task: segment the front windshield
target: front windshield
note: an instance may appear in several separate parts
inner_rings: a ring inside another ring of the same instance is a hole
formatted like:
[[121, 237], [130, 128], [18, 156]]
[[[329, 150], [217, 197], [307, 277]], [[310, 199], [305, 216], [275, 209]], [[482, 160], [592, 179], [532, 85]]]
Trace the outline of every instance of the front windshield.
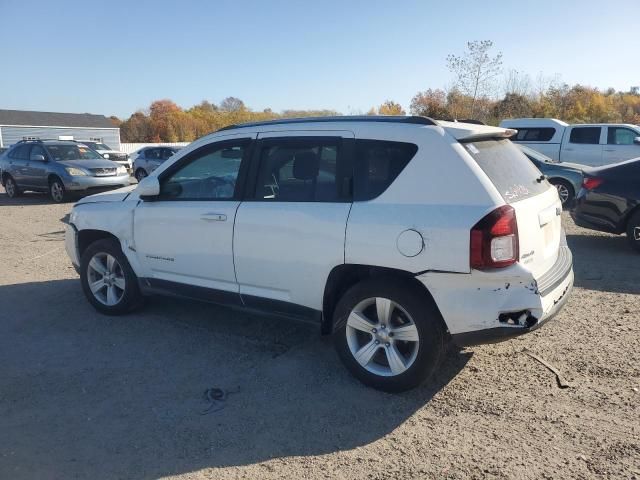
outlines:
[[51, 156], [54, 161], [79, 160], [93, 160], [104, 159], [101, 155], [84, 145], [64, 145], [49, 145], [46, 147], [50, 156]]
[[540, 162], [547, 163], [560, 163], [543, 154], [526, 146], [522, 145], [517, 145], [527, 156], [532, 158]]

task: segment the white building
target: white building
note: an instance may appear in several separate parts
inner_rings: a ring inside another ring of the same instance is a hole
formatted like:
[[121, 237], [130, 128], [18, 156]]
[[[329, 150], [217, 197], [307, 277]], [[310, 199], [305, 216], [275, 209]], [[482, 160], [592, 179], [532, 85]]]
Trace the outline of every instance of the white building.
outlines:
[[8, 147], [21, 140], [32, 139], [70, 139], [82, 141], [98, 141], [106, 144], [114, 150], [120, 150], [120, 131], [118, 127], [114, 126], [110, 119], [102, 115], [69, 113], [39, 112], [34, 111], [4, 110], [0, 109], [0, 147]]

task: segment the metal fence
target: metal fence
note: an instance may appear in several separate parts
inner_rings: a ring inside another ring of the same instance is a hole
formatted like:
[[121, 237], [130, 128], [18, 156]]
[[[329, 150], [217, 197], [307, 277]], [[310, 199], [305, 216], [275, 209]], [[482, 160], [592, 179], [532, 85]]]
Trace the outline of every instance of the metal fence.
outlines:
[[121, 143], [120, 151], [130, 154], [144, 147], [153, 146], [170, 146], [183, 147], [189, 144], [189, 142], [178, 142], [174, 143]]

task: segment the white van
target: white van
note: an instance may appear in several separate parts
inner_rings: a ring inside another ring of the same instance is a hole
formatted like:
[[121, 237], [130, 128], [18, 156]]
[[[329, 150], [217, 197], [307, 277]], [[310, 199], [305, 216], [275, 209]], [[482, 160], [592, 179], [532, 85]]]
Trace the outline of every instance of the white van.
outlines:
[[629, 124], [578, 124], [570, 125], [557, 119], [537, 118], [506, 119], [500, 123], [500, 127], [519, 130], [517, 134], [510, 139], [514, 142], [526, 145], [558, 161], [577, 163], [590, 166], [600, 166], [640, 157], [640, 127]]
[[128, 313], [148, 294], [175, 295], [317, 321], [322, 333], [333, 333], [336, 349], [348, 369], [365, 384], [395, 392], [416, 386], [436, 368], [447, 339], [465, 345], [497, 341], [529, 332], [553, 317], [565, 304], [573, 285], [572, 257], [561, 228], [561, 203], [556, 190], [508, 138], [514, 131], [481, 125], [439, 122], [423, 117], [347, 116], [261, 122], [227, 127], [193, 142], [150, 173], [137, 187], [87, 198], [73, 206], [66, 232], [66, 250], [79, 273], [86, 298], [98, 311], [112, 315]]

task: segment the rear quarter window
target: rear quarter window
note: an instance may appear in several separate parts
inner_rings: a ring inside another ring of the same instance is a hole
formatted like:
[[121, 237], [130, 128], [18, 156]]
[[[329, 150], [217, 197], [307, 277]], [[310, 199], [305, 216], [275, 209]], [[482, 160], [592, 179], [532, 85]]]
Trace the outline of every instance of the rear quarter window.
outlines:
[[522, 152], [522, 151], [509, 140], [503, 139], [492, 139], [472, 142], [464, 142], [463, 145], [467, 151], [473, 158], [494, 185], [506, 203], [514, 203], [537, 195], [546, 191], [550, 187], [547, 181], [538, 182], [541, 173]]
[[357, 139], [356, 144], [356, 170], [354, 190], [356, 201], [364, 201], [374, 199], [383, 193], [394, 181], [415, 155], [418, 149], [417, 145], [403, 142]]
[[516, 141], [545, 142], [550, 141], [557, 131], [553, 128], [517, 128], [518, 133], [516, 135], [512, 140]]

